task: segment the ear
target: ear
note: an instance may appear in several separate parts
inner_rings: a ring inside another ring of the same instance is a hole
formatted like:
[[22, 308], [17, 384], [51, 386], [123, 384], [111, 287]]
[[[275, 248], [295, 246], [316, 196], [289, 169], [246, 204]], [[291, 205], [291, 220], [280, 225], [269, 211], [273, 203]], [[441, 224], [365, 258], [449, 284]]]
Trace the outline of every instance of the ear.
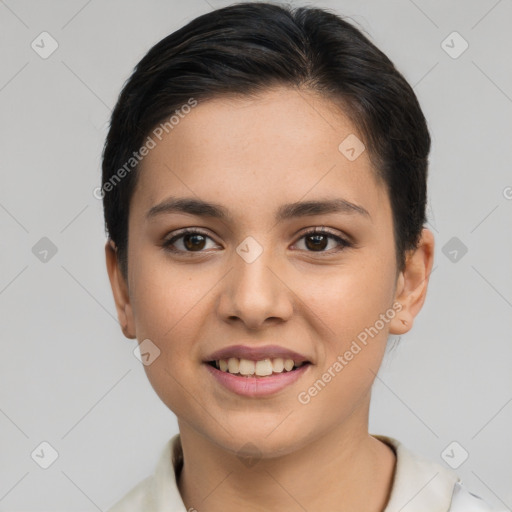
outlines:
[[422, 231], [421, 237], [416, 249], [409, 252], [406, 257], [405, 267], [398, 277], [395, 295], [395, 302], [400, 303], [402, 307], [397, 313], [390, 323], [390, 333], [400, 335], [408, 332], [411, 328], [416, 316], [422, 308], [426, 295], [428, 283], [433, 264], [434, 250], [434, 237], [431, 231], [425, 228]]
[[128, 339], [136, 339], [135, 332], [133, 314], [129, 296], [128, 286], [121, 272], [117, 256], [117, 248], [110, 238], [105, 245], [106, 263], [107, 269], [116, 307], [119, 322], [122, 328], [123, 333]]

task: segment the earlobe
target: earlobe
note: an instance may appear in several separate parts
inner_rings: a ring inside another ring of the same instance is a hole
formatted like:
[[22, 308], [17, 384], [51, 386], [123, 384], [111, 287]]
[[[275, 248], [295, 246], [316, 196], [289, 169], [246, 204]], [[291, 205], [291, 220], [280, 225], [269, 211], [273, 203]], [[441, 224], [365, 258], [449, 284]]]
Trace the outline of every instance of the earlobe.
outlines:
[[433, 264], [434, 248], [434, 237], [431, 231], [426, 228], [423, 228], [420, 240], [415, 250], [411, 251], [407, 254], [405, 267], [398, 277], [395, 296], [395, 301], [401, 304], [401, 308], [390, 324], [390, 333], [400, 335], [409, 331], [414, 323], [414, 319], [421, 309], [425, 300], [427, 291], [428, 283]]
[[127, 338], [132, 339], [136, 338], [134, 326], [133, 316], [127, 284], [120, 270], [117, 255], [117, 248], [113, 240], [109, 239], [105, 245], [106, 265], [113, 294], [119, 322], [123, 333]]

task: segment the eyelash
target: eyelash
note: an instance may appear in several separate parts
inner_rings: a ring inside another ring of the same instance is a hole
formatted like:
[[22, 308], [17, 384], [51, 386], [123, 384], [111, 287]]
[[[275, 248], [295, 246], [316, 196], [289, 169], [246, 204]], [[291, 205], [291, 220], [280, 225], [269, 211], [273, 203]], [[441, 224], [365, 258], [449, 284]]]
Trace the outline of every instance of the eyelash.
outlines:
[[[324, 235], [338, 243], [340, 247], [334, 250], [322, 251], [305, 251], [314, 254], [330, 254], [339, 252], [344, 249], [353, 246], [353, 244], [347, 240], [323, 228], [314, 228], [302, 234], [299, 240], [311, 235]], [[197, 234], [212, 239], [207, 233], [195, 228], [185, 228], [169, 239], [164, 241], [163, 246], [166, 251], [177, 254], [201, 254], [207, 251], [185, 251], [172, 248], [172, 245], [178, 240], [188, 234]]]

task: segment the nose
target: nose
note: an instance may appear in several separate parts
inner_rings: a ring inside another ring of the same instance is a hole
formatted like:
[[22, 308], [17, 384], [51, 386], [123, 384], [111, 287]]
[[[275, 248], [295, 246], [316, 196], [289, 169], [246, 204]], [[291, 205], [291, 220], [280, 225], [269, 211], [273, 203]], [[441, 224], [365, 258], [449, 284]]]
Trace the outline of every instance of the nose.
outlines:
[[290, 319], [293, 313], [293, 295], [282, 269], [283, 265], [278, 265], [277, 258], [269, 249], [264, 249], [257, 259], [250, 263], [236, 253], [233, 256], [233, 267], [226, 277], [218, 305], [218, 313], [224, 321], [232, 323], [241, 322], [248, 329], [254, 330], [263, 328], [268, 324], [278, 324]]

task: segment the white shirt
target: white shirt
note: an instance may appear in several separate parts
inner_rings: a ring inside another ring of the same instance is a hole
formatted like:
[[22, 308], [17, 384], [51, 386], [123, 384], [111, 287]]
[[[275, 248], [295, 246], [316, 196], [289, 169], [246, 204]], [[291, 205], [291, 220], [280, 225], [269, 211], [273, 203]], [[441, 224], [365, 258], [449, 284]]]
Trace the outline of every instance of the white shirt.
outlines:
[[[491, 508], [487, 503], [464, 488], [456, 473], [439, 464], [427, 460], [411, 452], [402, 444], [394, 438], [380, 435], [372, 435], [392, 447], [396, 455], [396, 467], [390, 497], [384, 512], [507, 512]], [[165, 445], [153, 474], [140, 482], [127, 494], [106, 512], [188, 512], [182, 500], [176, 481], [176, 475], [181, 469], [183, 458], [180, 435], [176, 434]]]

